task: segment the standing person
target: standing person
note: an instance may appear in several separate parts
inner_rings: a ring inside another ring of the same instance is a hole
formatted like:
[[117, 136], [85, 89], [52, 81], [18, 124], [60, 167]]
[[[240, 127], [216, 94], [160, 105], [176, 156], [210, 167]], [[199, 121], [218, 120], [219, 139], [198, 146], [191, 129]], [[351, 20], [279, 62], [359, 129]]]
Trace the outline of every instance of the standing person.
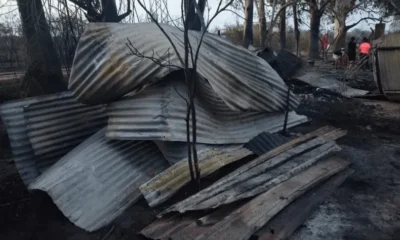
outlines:
[[323, 37], [322, 42], [323, 54], [323, 58], [326, 59], [327, 57], [327, 52], [329, 45], [329, 35], [326, 33]]
[[362, 42], [359, 47], [360, 53], [360, 61], [364, 61], [365, 62], [362, 67], [364, 69], [365, 67], [368, 71], [369, 69], [369, 62], [368, 64], [369, 57], [369, 53], [371, 46], [366, 37], [364, 37]]
[[347, 64], [348, 58], [344, 48], [339, 49], [341, 50], [337, 50], [333, 52], [333, 57], [334, 63], [336, 70], [339, 67], [343, 67]]
[[356, 51], [357, 47], [356, 44], [357, 46], [355, 39], [355, 37], [351, 37], [351, 39], [348, 44], [348, 49], [347, 53], [348, 55], [348, 59], [351, 63], [352, 62], [356, 60]]

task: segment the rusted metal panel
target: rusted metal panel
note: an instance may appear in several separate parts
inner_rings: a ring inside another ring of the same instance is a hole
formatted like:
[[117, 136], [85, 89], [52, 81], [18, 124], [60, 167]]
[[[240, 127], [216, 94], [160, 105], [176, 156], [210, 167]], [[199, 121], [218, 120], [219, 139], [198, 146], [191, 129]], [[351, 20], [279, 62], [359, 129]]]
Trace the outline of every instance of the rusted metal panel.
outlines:
[[26, 126], [30, 143], [31, 143], [40, 172], [44, 170], [90, 136], [105, 126], [107, 122], [106, 114], [104, 105], [85, 105], [80, 103], [72, 96], [62, 96], [50, 100], [37, 102], [24, 107], [24, 117], [26, 121]]
[[[181, 188], [185, 185], [190, 182], [191, 178], [188, 166], [187, 158], [182, 160], [147, 182], [140, 186], [140, 190], [151, 207], [157, 206], [170, 198]], [[208, 175], [222, 167], [236, 161], [253, 154], [251, 151], [242, 146], [240, 147], [228, 148], [206, 149], [202, 151], [198, 151], [199, 167], [202, 178], [203, 177]]]
[[[327, 127], [313, 132], [293, 140], [261, 156], [232, 172], [211, 186], [172, 206], [160, 214], [161, 215], [170, 212], [178, 212], [182, 213], [191, 210], [197, 210], [215, 208], [222, 205], [234, 202], [238, 200], [251, 197], [261, 193], [286, 180], [291, 176], [300, 172], [312, 165], [317, 161], [332, 152], [338, 151], [340, 148], [332, 142], [332, 141], [345, 135], [346, 132], [338, 129], [334, 129]], [[318, 138], [307, 141], [314, 137]]]
[[[107, 137], [111, 139], [124, 140], [148, 140], [175, 141], [186, 142], [187, 138], [186, 133], [186, 123], [187, 105], [182, 96], [187, 96], [187, 88], [182, 79], [177, 78], [173, 78], [131, 96], [115, 102], [108, 105], [107, 112], [109, 118], [107, 128]], [[210, 85], [204, 80], [198, 80], [195, 102], [197, 127], [196, 132], [198, 143], [211, 144], [241, 144], [247, 142], [262, 131], [275, 132], [282, 130], [284, 122], [285, 114], [281, 113], [243, 112], [232, 111], [212, 90]], [[309, 120], [304, 116], [300, 116], [293, 112], [289, 112], [288, 127], [294, 126]]]
[[[79, 100], [89, 103], [101, 103], [113, 101], [134, 90], [145, 88], [158, 81], [164, 81], [164, 77], [171, 72], [182, 68], [176, 53], [168, 40], [154, 23], [127, 24], [109, 23], [90, 23], [87, 27], [79, 41], [75, 56], [69, 84], [69, 88]], [[197, 72], [208, 81], [216, 93], [230, 109], [237, 111], [255, 111], [270, 112], [283, 111], [286, 106], [286, 101], [287, 86], [275, 71], [262, 59], [243, 48], [232, 44], [228, 41], [216, 35], [205, 33], [198, 60]], [[173, 26], [161, 25], [176, 47], [180, 56], [184, 56], [183, 32]], [[202, 34], [195, 31], [189, 31], [189, 40], [192, 48], [197, 49]], [[158, 64], [151, 60], [133, 54], [126, 45], [129, 40], [142, 55], [155, 57], [162, 64]], [[293, 94], [289, 105], [294, 108], [298, 105], [298, 101]]]
[[92, 136], [75, 148], [43, 173], [40, 177], [29, 185], [29, 189], [37, 189], [47, 192], [66, 217], [76, 225], [88, 231], [93, 231], [108, 224], [141, 197], [139, 186], [167, 168], [168, 164], [155, 144], [149, 141], [110, 141], [105, 138], [103, 129]]

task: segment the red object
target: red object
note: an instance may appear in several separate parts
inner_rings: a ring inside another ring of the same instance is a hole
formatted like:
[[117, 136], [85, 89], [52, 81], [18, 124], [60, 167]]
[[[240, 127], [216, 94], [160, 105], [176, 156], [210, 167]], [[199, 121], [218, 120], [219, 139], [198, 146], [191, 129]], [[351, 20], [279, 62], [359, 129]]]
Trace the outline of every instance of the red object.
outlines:
[[367, 42], [363, 42], [359, 47], [361, 53], [365, 54], [369, 54], [369, 49], [370, 51], [371, 45]]
[[325, 34], [323, 37], [322, 42], [323, 46], [323, 50], [324, 48], [325, 50], [328, 48], [328, 44], [329, 38], [328, 34]]

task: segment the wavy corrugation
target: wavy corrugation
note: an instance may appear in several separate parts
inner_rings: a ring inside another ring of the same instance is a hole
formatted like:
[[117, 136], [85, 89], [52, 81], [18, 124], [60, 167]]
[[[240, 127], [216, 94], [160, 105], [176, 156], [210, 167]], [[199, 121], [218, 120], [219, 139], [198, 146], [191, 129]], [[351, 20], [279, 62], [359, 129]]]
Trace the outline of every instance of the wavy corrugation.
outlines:
[[36, 157], [41, 164], [40, 169], [49, 167], [56, 161], [93, 134], [106, 126], [107, 120], [105, 109], [105, 105], [85, 105], [79, 102], [72, 96], [62, 96], [55, 99], [34, 103], [24, 107], [24, 113], [29, 139]]
[[[180, 69], [181, 64], [171, 44], [156, 25], [152, 23], [129, 24], [101, 23], [93, 23], [88, 25], [78, 44], [69, 83], [69, 88], [80, 101], [93, 104], [111, 102], [132, 91], [148, 86], [153, 83], [160, 81], [170, 72]], [[219, 36], [207, 33], [204, 37], [198, 60], [197, 71], [200, 75], [208, 80], [214, 90], [230, 109], [238, 111], [253, 111], [274, 112], [284, 110], [286, 105], [287, 86], [269, 64], [246, 49], [234, 45]], [[173, 26], [161, 25], [176, 47], [180, 56], [184, 56], [183, 32]], [[189, 31], [189, 39], [192, 49], [196, 49], [200, 41], [201, 33], [195, 31]], [[294, 108], [299, 103], [293, 94], [290, 99], [290, 106]], [[126, 44], [129, 39], [138, 53], [133, 54]], [[141, 57], [140, 54], [154, 58], [161, 64], [156, 63], [150, 59]]]
[[27, 185], [39, 175], [39, 171], [32, 147], [28, 135], [28, 130], [26, 126], [26, 122], [23, 109], [26, 106], [42, 101], [46, 101], [66, 96], [71, 96], [72, 93], [66, 92], [64, 93], [56, 94], [38, 97], [28, 98], [9, 102], [1, 105], [0, 110], [0, 114], [2, 118], [9, 138], [15, 164], [23, 182]]
[[[148, 140], [177, 141], [186, 142], [186, 102], [184, 98], [187, 94], [187, 88], [185, 83], [178, 78], [173, 79], [169, 79], [134, 95], [108, 105], [107, 110], [107, 114], [109, 118], [106, 136], [111, 139], [124, 140]], [[238, 112], [232, 110], [211, 90], [211, 86], [205, 81], [198, 83], [197, 88], [195, 101], [197, 128], [196, 132], [197, 136], [197, 142], [207, 144], [236, 144], [245, 143], [262, 131], [275, 132], [282, 130], [285, 118], [284, 113]], [[295, 112], [289, 112], [288, 125], [290, 127], [307, 121], [306, 117], [297, 115]]]
[[104, 136], [104, 128], [86, 140], [43, 173], [40, 177], [29, 185], [29, 189], [38, 189], [47, 192], [61, 211], [76, 225], [88, 231], [94, 231], [108, 224], [116, 218], [125, 210], [139, 199], [141, 195], [138, 187], [142, 184], [167, 168], [168, 164], [155, 144], [149, 141], [109, 141]]

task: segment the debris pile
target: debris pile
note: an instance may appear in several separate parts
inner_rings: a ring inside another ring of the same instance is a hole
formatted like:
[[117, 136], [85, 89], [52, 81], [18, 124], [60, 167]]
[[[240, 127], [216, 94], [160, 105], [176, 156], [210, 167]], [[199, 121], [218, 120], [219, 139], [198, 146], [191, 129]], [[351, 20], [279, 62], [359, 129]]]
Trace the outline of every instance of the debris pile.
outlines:
[[[313, 210], [337, 188], [353, 171], [347, 167], [350, 163], [333, 154], [341, 149], [334, 141], [345, 135], [345, 131], [329, 127], [324, 127], [308, 134], [298, 137], [263, 154], [229, 174], [210, 186], [191, 196], [171, 206], [159, 214], [160, 218], [142, 230], [141, 234], [150, 239], [171, 239], [176, 240], [197, 239], [250, 239], [255, 234], [259, 239], [285, 239], [291, 235], [297, 227], [301, 225]], [[140, 187], [150, 205], [155, 205], [165, 201], [166, 191], [173, 191], [170, 181], [157, 181], [161, 179], [167, 180], [174, 177], [167, 170]], [[147, 194], [149, 191], [160, 194]]]
[[[0, 110], [11, 144], [15, 164], [25, 184], [32, 190], [41, 190], [47, 192], [61, 211], [76, 225], [89, 231], [94, 231], [110, 223], [144, 195], [151, 208], [163, 204], [191, 181], [187, 161], [186, 124], [187, 105], [185, 99], [188, 90], [180, 65], [179, 56], [183, 56], [183, 31], [163, 24], [164, 31], [171, 36], [172, 45], [155, 24], [125, 24], [97, 23], [89, 24], [78, 45], [69, 84], [69, 92], [19, 100], [2, 105]], [[141, 232], [149, 238], [160, 239], [166, 238], [193, 239], [184, 234], [198, 234], [203, 239], [225, 239], [224, 234], [232, 235], [231, 239], [242, 239], [255, 233], [282, 209], [318, 184], [347, 168], [349, 163], [336, 157], [322, 160], [341, 149], [333, 142], [346, 133], [341, 130], [327, 127], [296, 138], [272, 134], [283, 129], [287, 113], [287, 128], [306, 122], [307, 118], [288, 110], [297, 108], [298, 102], [296, 96], [289, 92], [281, 77], [267, 62], [248, 51], [212, 34], [206, 34], [201, 48], [197, 70], [199, 76], [195, 91], [195, 100], [197, 128], [197, 152], [201, 177], [207, 176], [221, 168], [239, 160], [258, 157], [209, 187], [166, 209], [159, 216], [176, 212], [192, 215], [192, 211], [216, 209], [213, 213], [186, 221], [182, 231], [173, 231], [172, 226], [182, 225], [181, 218], [162, 218]], [[195, 50], [201, 37], [200, 33], [190, 32], [189, 37]], [[338, 185], [345, 178], [337, 176], [324, 184]], [[133, 44], [136, 52], [126, 46], [127, 41]], [[157, 62], [145, 56], [160, 56]], [[170, 231], [156, 232], [168, 225]], [[203, 222], [206, 228], [198, 228], [198, 221]], [[243, 221], [247, 224], [235, 225]]]

